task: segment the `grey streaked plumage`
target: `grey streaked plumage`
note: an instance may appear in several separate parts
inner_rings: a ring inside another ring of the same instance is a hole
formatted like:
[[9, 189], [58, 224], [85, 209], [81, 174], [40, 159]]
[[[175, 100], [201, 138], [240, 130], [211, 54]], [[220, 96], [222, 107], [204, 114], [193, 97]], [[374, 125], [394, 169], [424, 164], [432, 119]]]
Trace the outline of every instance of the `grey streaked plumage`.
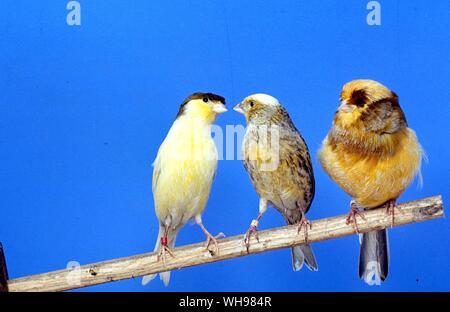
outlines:
[[[287, 224], [299, 224], [307, 220], [302, 218], [309, 209], [314, 198], [315, 184], [312, 165], [307, 145], [292, 121], [288, 113], [275, 98], [271, 101], [265, 96], [254, 95], [245, 99], [236, 109], [247, 116], [248, 128], [243, 143], [244, 165], [261, 200], [265, 200], [279, 211], [283, 216]], [[299, 270], [304, 261], [311, 270], [317, 270], [318, 266], [311, 248], [308, 244], [292, 248], [294, 270]], [[277, 142], [279, 142], [279, 150], [277, 150]], [[260, 211], [259, 219], [264, 211]]]

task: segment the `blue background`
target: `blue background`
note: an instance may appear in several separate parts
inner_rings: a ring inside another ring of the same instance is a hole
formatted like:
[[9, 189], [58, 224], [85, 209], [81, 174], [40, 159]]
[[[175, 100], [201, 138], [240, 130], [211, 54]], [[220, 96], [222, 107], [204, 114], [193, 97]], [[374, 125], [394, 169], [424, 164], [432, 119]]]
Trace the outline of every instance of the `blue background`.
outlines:
[[[147, 252], [153, 249], [157, 231], [151, 189], [152, 163], [183, 99], [194, 91], [211, 91], [225, 96], [230, 107], [249, 94], [260, 92], [272, 94], [284, 104], [307, 141], [314, 159], [317, 193], [308, 218], [315, 219], [347, 213], [349, 198], [323, 173], [315, 155], [330, 126], [342, 85], [349, 80], [367, 78], [378, 80], [397, 92], [411, 127], [415, 129], [429, 157], [429, 163], [423, 166], [424, 185], [421, 190], [415, 182], [399, 200], [404, 201], [440, 194], [449, 201], [450, 148], [448, 144], [450, 83], [450, 2], [446, 0], [424, 1], [382, 1], [382, 26], [367, 26], [367, 1], [194, 1], [81, 1], [82, 25], [70, 27], [66, 23], [66, 1], [46, 1], [2, 0], [0, 5], [0, 239], [5, 247], [11, 278], [60, 269], [73, 260], [84, 264]], [[357, 277], [358, 239], [353, 236], [313, 245], [321, 268], [318, 272], [292, 272], [289, 249], [180, 270], [173, 273], [170, 287], [165, 289], [159, 279], [142, 288], [139, 278], [83, 289], [91, 291], [411, 291], [450, 290], [450, 254], [448, 240], [450, 229], [446, 219], [396, 228], [391, 231], [391, 271], [388, 280], [380, 287], [368, 287]], [[213, 234], [223, 230], [228, 236], [243, 233], [257, 213], [258, 198], [240, 161], [221, 161], [203, 221]], [[186, 225], [179, 236], [177, 246], [202, 241], [204, 237], [198, 226]], [[281, 216], [272, 208], [262, 219], [261, 230], [284, 225]], [[243, 124], [243, 117], [231, 111], [218, 118], [218, 125]]]

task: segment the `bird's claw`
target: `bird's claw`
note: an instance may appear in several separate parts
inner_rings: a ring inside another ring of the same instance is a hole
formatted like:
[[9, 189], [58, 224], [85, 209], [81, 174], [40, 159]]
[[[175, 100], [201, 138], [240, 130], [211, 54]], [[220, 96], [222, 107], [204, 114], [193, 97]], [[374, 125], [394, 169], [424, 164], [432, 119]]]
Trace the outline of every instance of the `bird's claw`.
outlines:
[[356, 216], [358, 216], [362, 218], [364, 220], [366, 220], [365, 216], [360, 212], [356, 204], [355, 203], [351, 203], [350, 210], [346, 220], [346, 224], [348, 225], [352, 223], [353, 223], [356, 233], [359, 233], [359, 228], [358, 228]]
[[395, 200], [391, 200], [386, 203], [386, 213], [387, 215], [392, 217], [391, 223], [391, 227], [393, 227], [395, 222], [395, 209], [398, 208], [398, 207]]
[[256, 239], [259, 244], [259, 237], [257, 229], [257, 227], [253, 225], [251, 225], [246, 233], [244, 240], [246, 247], [248, 253], [249, 251], [251, 236], [255, 236]]
[[166, 245], [162, 245], [161, 249], [158, 254], [157, 257], [157, 261], [160, 261], [162, 259], [164, 266], [166, 266], [166, 254], [169, 254], [172, 258], [176, 258], [175, 257], [171, 249]]
[[[220, 237], [225, 237], [225, 234], [222, 232], [215, 236], [213, 236], [209, 233], [206, 233], [206, 249], [213, 253], [213, 254], [217, 254], [219, 250], [218, 245], [217, 239], [222, 238]], [[209, 247], [211, 243], [212, 241], [215, 247], [214, 250], [210, 250]]]
[[307, 219], [306, 218], [304, 214], [303, 215], [301, 220], [298, 224], [298, 228], [297, 233], [298, 235], [304, 226], [304, 229], [305, 243], [308, 243], [308, 228], [311, 229], [312, 229], [312, 223]]

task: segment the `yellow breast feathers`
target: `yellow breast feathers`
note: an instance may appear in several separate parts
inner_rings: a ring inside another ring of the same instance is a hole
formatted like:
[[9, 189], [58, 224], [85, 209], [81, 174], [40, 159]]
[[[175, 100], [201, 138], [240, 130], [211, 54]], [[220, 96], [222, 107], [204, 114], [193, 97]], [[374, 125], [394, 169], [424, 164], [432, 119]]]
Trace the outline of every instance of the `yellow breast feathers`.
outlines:
[[154, 197], [157, 214], [163, 220], [169, 214], [176, 209], [178, 211], [183, 210], [186, 219], [190, 219], [196, 214], [202, 212], [207, 201], [210, 189], [216, 170], [218, 157], [216, 148], [210, 134], [210, 125], [187, 119], [180, 119], [175, 122], [165, 140], [161, 146], [156, 160], [154, 165], [153, 188]]
[[[324, 169], [337, 184], [349, 194], [357, 203], [363, 207], [368, 208], [376, 207], [383, 204], [387, 201], [399, 197], [400, 195], [413, 180], [420, 170], [422, 151], [415, 134], [413, 130], [406, 128], [397, 133], [385, 136], [381, 139], [386, 141], [385, 146], [389, 147], [385, 153], [363, 153], [357, 149], [353, 149], [349, 145], [331, 140], [329, 135], [324, 141], [323, 146], [319, 154], [320, 160]], [[374, 138], [366, 138], [366, 143], [370, 145], [367, 141]], [[377, 146], [380, 144], [372, 144], [372, 146]]]

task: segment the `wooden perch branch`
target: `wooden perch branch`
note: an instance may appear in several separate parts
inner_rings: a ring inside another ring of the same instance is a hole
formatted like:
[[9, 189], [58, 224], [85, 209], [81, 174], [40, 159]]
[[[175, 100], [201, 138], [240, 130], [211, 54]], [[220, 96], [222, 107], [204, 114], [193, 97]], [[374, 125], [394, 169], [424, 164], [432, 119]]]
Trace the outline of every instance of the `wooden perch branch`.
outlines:
[[[204, 244], [198, 243], [174, 249], [175, 258], [168, 257], [166, 267], [161, 261], [157, 261], [156, 253], [149, 253], [123, 258], [81, 266], [77, 269], [68, 269], [51, 272], [10, 280], [8, 284], [9, 292], [32, 291], [62, 291], [141, 276], [164, 271], [172, 270], [255, 254], [292, 246], [304, 243], [304, 232], [297, 233], [297, 226], [288, 226], [259, 232], [259, 243], [252, 239], [252, 243], [248, 254], [243, 242], [243, 235], [223, 239], [219, 241], [219, 254], [213, 255], [205, 249]], [[424, 221], [439, 218], [444, 216], [442, 196], [428, 198], [399, 205], [395, 212], [395, 226]], [[312, 243], [355, 234], [354, 226], [346, 224], [346, 214], [335, 217], [312, 221], [312, 228], [308, 234], [308, 241]], [[392, 219], [385, 213], [385, 209], [376, 209], [363, 213], [365, 220], [358, 217], [358, 227], [360, 232], [366, 232], [390, 227]]]

